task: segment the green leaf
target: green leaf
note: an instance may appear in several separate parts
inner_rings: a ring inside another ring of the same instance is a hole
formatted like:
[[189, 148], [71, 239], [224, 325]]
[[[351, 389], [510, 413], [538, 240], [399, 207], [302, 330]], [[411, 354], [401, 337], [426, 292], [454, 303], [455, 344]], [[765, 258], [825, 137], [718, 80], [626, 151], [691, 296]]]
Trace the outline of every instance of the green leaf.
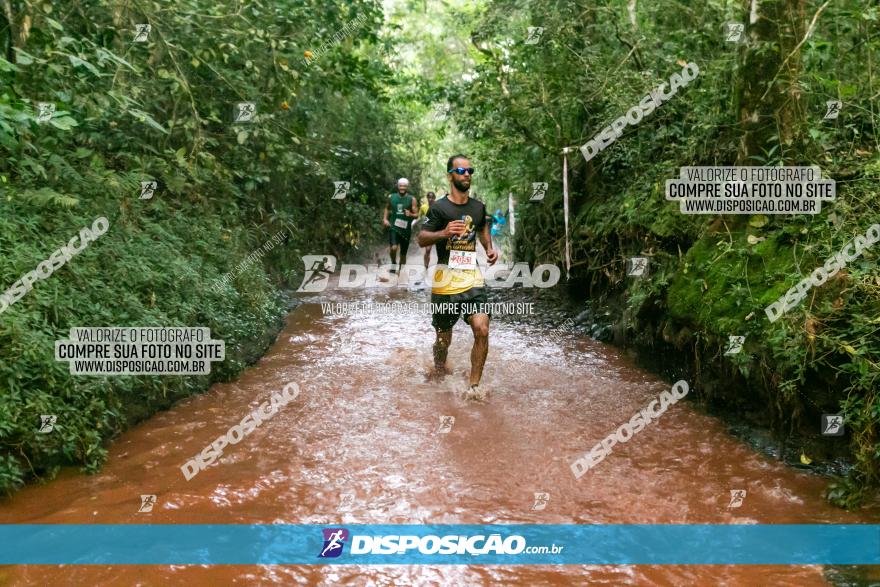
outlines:
[[99, 76], [101, 75], [100, 71], [92, 64], [76, 56], [72, 55], [68, 55], [69, 60], [71, 64], [75, 67], [79, 66], [83, 66], [96, 75]]
[[48, 17], [44, 17], [45, 19], [49, 24], [49, 25], [57, 30], [62, 31], [64, 30], [62, 25], [57, 21], [53, 19]]
[[246, 131], [239, 131], [237, 135], [237, 140], [238, 144], [244, 144], [250, 134]]
[[753, 227], [759, 228], [764, 226], [768, 223], [768, 219], [766, 215], [761, 214], [755, 215], [749, 220], [748, 224]]
[[33, 63], [36, 58], [28, 53], [18, 48], [13, 48], [16, 52], [16, 63], [20, 65], [29, 65]]
[[5, 59], [0, 55], [0, 72], [10, 72], [19, 71], [19, 68], [16, 67], [15, 64], [11, 63]]
[[78, 126], [76, 120], [71, 117], [67, 116], [62, 116], [53, 118], [48, 122], [55, 127], [64, 130], [69, 130], [73, 127]]
[[140, 122], [144, 122], [153, 128], [165, 134], [169, 134], [169, 132], [159, 123], [148, 114], [145, 112], [138, 109], [131, 108], [127, 111], [131, 114]]

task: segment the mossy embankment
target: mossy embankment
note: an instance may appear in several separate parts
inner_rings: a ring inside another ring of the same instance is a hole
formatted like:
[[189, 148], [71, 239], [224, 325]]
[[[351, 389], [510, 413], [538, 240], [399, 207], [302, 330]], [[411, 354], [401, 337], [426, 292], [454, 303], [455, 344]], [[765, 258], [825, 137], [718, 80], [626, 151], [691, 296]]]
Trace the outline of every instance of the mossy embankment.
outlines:
[[[654, 205], [634, 206], [635, 193], [624, 192], [600, 205], [584, 209], [575, 234], [577, 250], [594, 252], [588, 268], [576, 267], [574, 273], [589, 293], [594, 308], [611, 311], [609, 338], [621, 345], [638, 349], [648, 365], [673, 377], [684, 377], [693, 382], [691, 397], [728, 420], [772, 431], [776, 441], [770, 450], [788, 462], [842, 475], [830, 484], [829, 499], [853, 508], [877, 489], [880, 469], [880, 246], [869, 248], [821, 286], [811, 288], [801, 303], [772, 323], [764, 309], [880, 219], [880, 194], [871, 179], [875, 165], [868, 164], [839, 184], [837, 202], [826, 203], [821, 216], [729, 216], [704, 219], [670, 216], [668, 211], [651, 212]], [[821, 414], [845, 414], [845, 436], [821, 437]], [[626, 276], [626, 258], [639, 255], [650, 258], [648, 274], [641, 278]], [[726, 355], [729, 336], [745, 336], [742, 352]], [[656, 187], [650, 198], [670, 207]], [[611, 210], [622, 207], [637, 213], [615, 215]]]

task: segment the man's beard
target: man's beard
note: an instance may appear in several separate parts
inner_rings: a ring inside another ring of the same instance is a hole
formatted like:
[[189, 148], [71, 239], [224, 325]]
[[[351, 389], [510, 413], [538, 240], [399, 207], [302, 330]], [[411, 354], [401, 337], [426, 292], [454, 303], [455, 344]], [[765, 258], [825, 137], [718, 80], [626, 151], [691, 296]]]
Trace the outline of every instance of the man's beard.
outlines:
[[454, 186], [458, 191], [463, 192], [468, 192], [470, 187], [470, 182], [466, 185], [460, 180], [453, 178], [452, 182]]

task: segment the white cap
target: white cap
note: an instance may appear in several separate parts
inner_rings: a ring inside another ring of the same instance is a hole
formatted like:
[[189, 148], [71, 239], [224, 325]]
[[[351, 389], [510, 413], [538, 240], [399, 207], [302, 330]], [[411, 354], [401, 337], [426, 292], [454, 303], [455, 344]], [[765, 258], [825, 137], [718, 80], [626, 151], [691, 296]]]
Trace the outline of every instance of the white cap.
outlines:
[[403, 177], [398, 180], [397, 185], [402, 185], [400, 184], [409, 185], [409, 180], [406, 178]]

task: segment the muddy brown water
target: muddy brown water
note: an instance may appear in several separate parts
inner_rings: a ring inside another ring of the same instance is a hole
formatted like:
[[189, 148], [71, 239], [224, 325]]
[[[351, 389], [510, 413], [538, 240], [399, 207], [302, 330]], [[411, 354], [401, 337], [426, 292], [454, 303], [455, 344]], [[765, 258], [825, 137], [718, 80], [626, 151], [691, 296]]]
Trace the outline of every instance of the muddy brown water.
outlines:
[[[457, 324], [448, 361], [454, 372], [441, 383], [426, 383], [433, 338], [429, 316], [324, 316], [319, 301], [426, 302], [427, 290], [396, 289], [340, 290], [331, 286], [293, 311], [269, 352], [233, 383], [219, 384], [128, 431], [112, 445], [105, 468], [93, 477], [69, 470], [44, 486], [31, 486], [0, 504], [0, 523], [188, 523], [390, 524], [817, 523], [878, 523], [877, 510], [848, 513], [828, 505], [821, 496], [826, 480], [772, 461], [728, 434], [724, 425], [683, 400], [579, 479], [574, 478], [569, 464], [671, 385], [640, 369], [613, 347], [541, 324], [538, 316], [493, 319], [483, 385], [492, 392], [487, 404], [466, 403], [455, 393], [464, 387], [472, 337], [466, 325]], [[346, 566], [0, 566], [0, 585], [570, 585], [828, 585], [828, 570], [820, 566]], [[179, 467], [291, 380], [301, 386], [300, 396], [235, 446], [226, 449], [220, 462], [186, 482]], [[158, 495], [152, 513], [137, 513], [141, 493]], [[456, 417], [450, 434], [437, 434], [442, 415]], [[550, 494], [545, 510], [532, 511], [536, 491]], [[740, 507], [730, 509], [730, 491], [744, 489], [747, 493]], [[550, 311], [537, 302], [536, 313]]]

